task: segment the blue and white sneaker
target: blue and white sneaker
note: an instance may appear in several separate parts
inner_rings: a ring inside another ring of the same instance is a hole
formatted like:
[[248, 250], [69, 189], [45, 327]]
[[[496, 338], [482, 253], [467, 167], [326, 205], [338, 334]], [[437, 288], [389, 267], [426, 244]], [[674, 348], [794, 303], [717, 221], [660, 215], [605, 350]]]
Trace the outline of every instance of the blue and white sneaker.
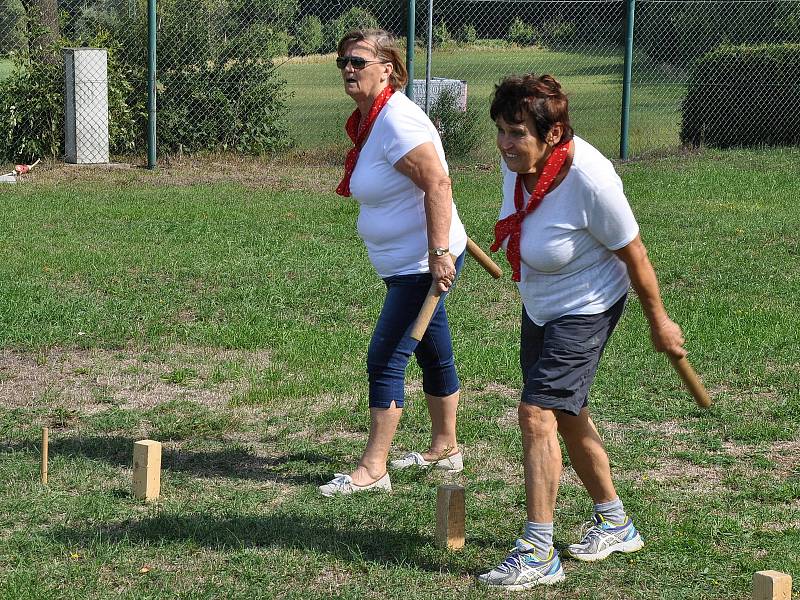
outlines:
[[569, 545], [566, 550], [566, 554], [578, 560], [589, 562], [603, 560], [614, 552], [632, 553], [644, 547], [644, 540], [635, 527], [630, 517], [627, 517], [625, 522], [619, 525], [605, 519], [599, 514], [595, 514], [592, 521], [587, 522], [584, 526], [584, 532], [581, 542]]
[[491, 571], [477, 577], [478, 581], [488, 586], [511, 591], [521, 591], [539, 585], [551, 585], [563, 580], [565, 576], [558, 553], [552, 546], [546, 559], [539, 559], [533, 549], [526, 549], [531, 547], [522, 540], [517, 540], [515, 547], [502, 563]]

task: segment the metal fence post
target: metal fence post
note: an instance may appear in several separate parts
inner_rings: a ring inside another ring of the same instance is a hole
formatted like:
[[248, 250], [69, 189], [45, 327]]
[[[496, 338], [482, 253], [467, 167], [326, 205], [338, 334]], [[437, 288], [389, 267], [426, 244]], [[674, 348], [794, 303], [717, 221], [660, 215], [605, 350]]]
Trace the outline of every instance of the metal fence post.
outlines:
[[430, 93], [431, 69], [433, 45], [433, 0], [428, 0], [428, 17], [427, 40], [426, 70], [425, 91], [425, 110], [426, 114], [430, 114]]
[[628, 159], [628, 139], [629, 135], [630, 105], [633, 52], [634, 26], [635, 0], [626, 0], [626, 27], [622, 103], [620, 142], [620, 157], [623, 161]]
[[408, 75], [408, 82], [406, 88], [406, 94], [409, 99], [414, 100], [414, 59], [415, 37], [415, 0], [408, 0], [407, 6], [408, 8], [407, 31], [407, 51], [406, 64]]
[[148, 99], [147, 142], [148, 158], [147, 169], [156, 169], [156, 0], [148, 0], [148, 73], [147, 77]]

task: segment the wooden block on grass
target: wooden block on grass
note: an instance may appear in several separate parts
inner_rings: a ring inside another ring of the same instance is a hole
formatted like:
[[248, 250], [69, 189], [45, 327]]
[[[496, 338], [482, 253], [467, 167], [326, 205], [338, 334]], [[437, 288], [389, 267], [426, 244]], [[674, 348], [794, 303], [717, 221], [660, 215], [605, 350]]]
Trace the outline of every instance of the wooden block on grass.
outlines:
[[435, 545], [440, 548], [459, 549], [465, 545], [465, 489], [458, 485], [440, 485], [437, 490], [436, 530], [435, 535]]
[[41, 463], [41, 481], [43, 485], [48, 485], [48, 474], [49, 452], [49, 429], [43, 426], [42, 431]]
[[792, 579], [790, 575], [771, 570], [756, 572], [753, 577], [753, 600], [791, 600], [791, 595]]
[[153, 440], [143, 440], [134, 443], [133, 470], [133, 493], [134, 497], [148, 501], [156, 500], [160, 494], [161, 447], [161, 443]]

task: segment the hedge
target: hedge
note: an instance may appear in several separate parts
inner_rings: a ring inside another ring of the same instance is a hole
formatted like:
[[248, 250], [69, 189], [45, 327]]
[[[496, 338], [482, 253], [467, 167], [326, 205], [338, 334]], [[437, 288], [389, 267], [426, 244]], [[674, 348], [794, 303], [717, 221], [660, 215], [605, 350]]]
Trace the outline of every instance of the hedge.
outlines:
[[738, 146], [777, 145], [797, 145], [800, 141], [800, 44], [774, 44], [755, 46], [724, 46], [703, 56], [693, 66], [683, 107], [681, 142], [695, 146], [704, 145], [723, 148]]

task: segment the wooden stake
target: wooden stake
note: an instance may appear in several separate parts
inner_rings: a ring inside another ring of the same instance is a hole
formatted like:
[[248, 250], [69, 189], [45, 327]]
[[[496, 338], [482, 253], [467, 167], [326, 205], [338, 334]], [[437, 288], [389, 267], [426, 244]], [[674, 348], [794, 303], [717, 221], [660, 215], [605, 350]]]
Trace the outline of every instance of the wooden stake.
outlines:
[[143, 440], [134, 443], [133, 472], [133, 494], [135, 498], [150, 501], [158, 499], [160, 491], [161, 449], [161, 443], [153, 440]]
[[48, 472], [49, 450], [49, 429], [43, 426], [42, 431], [41, 463], [41, 481], [43, 485], [48, 485]]
[[437, 490], [437, 500], [435, 545], [440, 548], [457, 549], [463, 548], [465, 544], [465, 489], [458, 485], [440, 485]]
[[753, 577], [753, 592], [752, 596], [753, 600], [791, 600], [791, 595], [792, 579], [790, 575], [771, 570], [756, 572]]

